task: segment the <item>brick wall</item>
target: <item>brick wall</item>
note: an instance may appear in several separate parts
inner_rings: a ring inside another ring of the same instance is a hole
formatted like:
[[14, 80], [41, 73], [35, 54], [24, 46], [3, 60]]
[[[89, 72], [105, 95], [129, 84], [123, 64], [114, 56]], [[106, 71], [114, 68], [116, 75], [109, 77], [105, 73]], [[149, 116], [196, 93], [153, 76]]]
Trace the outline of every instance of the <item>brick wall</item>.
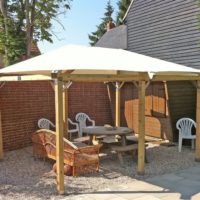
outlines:
[[[5, 150], [12, 150], [30, 145], [31, 141], [30, 139], [31, 133], [37, 130], [37, 121], [42, 117], [48, 118], [53, 122], [55, 122], [55, 115], [54, 92], [49, 81], [35, 81], [28, 82], [7, 82], [1, 88], [2, 84], [0, 82], [0, 109], [2, 116], [3, 141]], [[107, 85], [100, 83], [73, 83], [69, 90], [69, 116], [73, 121], [77, 112], [86, 112], [90, 117], [96, 121], [96, 125], [113, 124], [115, 113], [115, 90], [111, 83], [109, 86], [109, 90], [107, 90]], [[121, 110], [122, 114], [121, 119], [121, 125], [133, 128], [136, 133], [138, 132], [138, 98], [137, 89], [133, 84], [127, 83], [123, 86], [121, 93]], [[146, 125], [145, 129], [147, 135], [171, 139], [172, 135], [170, 117], [158, 117], [146, 115]], [[149, 103], [148, 98], [153, 95], [151, 92], [151, 87], [148, 87], [146, 94], [146, 104]], [[149, 112], [147, 108], [146, 112]]]
[[[44, 117], [49, 119], [54, 122], [55, 120], [55, 115], [54, 92], [49, 81], [33, 81], [31, 82], [27, 81], [25, 82], [6, 82], [4, 86], [1, 88], [2, 83], [0, 83], [0, 110], [2, 114], [3, 143], [5, 150], [12, 150], [26, 146], [31, 144], [30, 136], [32, 132], [34, 132], [37, 128], [37, 122], [39, 118]], [[97, 125], [102, 125], [106, 123], [112, 123], [109, 100], [107, 91], [106, 86], [102, 83], [73, 83], [69, 90], [69, 117], [74, 120], [75, 114], [79, 112], [85, 112], [95, 120]]]

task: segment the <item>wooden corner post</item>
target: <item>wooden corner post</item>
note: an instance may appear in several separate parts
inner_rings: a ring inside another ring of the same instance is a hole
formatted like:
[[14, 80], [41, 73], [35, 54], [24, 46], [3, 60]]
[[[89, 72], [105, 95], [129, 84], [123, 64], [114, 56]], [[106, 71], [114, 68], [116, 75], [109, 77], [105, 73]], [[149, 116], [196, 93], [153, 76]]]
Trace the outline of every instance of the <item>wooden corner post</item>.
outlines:
[[68, 88], [63, 85], [63, 120], [64, 124], [63, 125], [63, 129], [64, 137], [68, 139], [69, 138], [68, 131]]
[[197, 81], [197, 92], [196, 107], [196, 141], [195, 156], [195, 160], [199, 162], [200, 162], [200, 81]]
[[146, 88], [145, 81], [139, 81], [138, 90], [139, 103], [138, 110], [138, 118], [139, 124], [138, 122], [139, 127], [138, 129], [139, 133], [138, 148], [138, 174], [139, 174], [143, 175], [145, 171], [144, 169], [145, 161], [145, 92]]
[[120, 90], [124, 84], [126, 82], [123, 82], [119, 83], [121, 82], [116, 82], [115, 88], [116, 92], [116, 98], [115, 113], [115, 126], [119, 127], [120, 126], [120, 122], [121, 118], [120, 119], [121, 111], [121, 103], [120, 98], [121, 100], [121, 94]]
[[120, 83], [118, 82], [116, 82], [116, 87], [115, 85], [116, 93], [116, 102], [115, 117], [115, 126], [118, 127], [120, 126]]
[[0, 160], [3, 159], [3, 142], [2, 129], [2, 124], [1, 111], [0, 114]]
[[63, 98], [62, 94], [63, 88], [63, 84], [61, 80], [57, 79], [55, 81], [55, 101], [56, 119], [56, 158], [57, 176], [57, 190], [59, 194], [64, 194], [64, 153], [63, 130]]

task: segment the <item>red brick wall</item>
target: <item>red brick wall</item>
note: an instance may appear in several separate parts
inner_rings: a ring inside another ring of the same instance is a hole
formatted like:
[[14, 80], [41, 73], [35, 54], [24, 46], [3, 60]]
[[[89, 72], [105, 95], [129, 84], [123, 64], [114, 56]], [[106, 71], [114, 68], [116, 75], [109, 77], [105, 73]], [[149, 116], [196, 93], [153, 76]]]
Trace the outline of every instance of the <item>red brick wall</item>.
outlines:
[[95, 120], [97, 126], [98, 125], [103, 125], [107, 123], [111, 124], [112, 122], [111, 110], [106, 85], [102, 83], [73, 83], [70, 88], [69, 91], [69, 117], [73, 120], [75, 120], [75, 115], [79, 112], [83, 112], [88, 114], [91, 118]]
[[[2, 88], [0, 82], [0, 109], [2, 116], [3, 141], [5, 150], [11, 150], [30, 145], [31, 141], [30, 139], [31, 133], [37, 129], [37, 121], [42, 117], [48, 118], [53, 122], [55, 122], [54, 92], [49, 81], [34, 81], [30, 82], [6, 82]], [[113, 124], [115, 103], [114, 87], [110, 85], [110, 100], [106, 85], [102, 83], [73, 83], [69, 90], [69, 116], [73, 121], [77, 112], [86, 112], [91, 118], [95, 120], [97, 125]], [[121, 110], [122, 114], [121, 121], [123, 126], [128, 126], [134, 129], [137, 134], [138, 130], [138, 103], [137, 90], [133, 84], [125, 84], [122, 89], [121, 94]], [[170, 119], [169, 117], [164, 117], [146, 116], [146, 134], [153, 136], [166, 138], [170, 139], [172, 135]], [[152, 95], [147, 89], [146, 98]]]
[[30, 144], [30, 136], [33, 131], [37, 129], [37, 120], [42, 117], [47, 117], [51, 120], [54, 120], [54, 95], [50, 83], [45, 81], [41, 82], [6, 82], [4, 86], [0, 90], [0, 108], [2, 116], [3, 141], [4, 149], [7, 150], [11, 150], [26, 146]]
[[[29, 145], [31, 141], [30, 139], [31, 133], [37, 129], [37, 122], [39, 118], [44, 117], [49, 119], [54, 122], [55, 120], [55, 115], [54, 92], [49, 82], [45, 81], [33, 81], [31, 82], [28, 81], [24, 82], [6, 82], [2, 88], [0, 82], [0, 110], [2, 114], [3, 143], [5, 150], [11, 150], [23, 147]], [[95, 120], [97, 125], [101, 125], [112, 122], [109, 101], [106, 86], [102, 83], [89, 83], [91, 84], [83, 83], [73, 83], [69, 90], [69, 117], [74, 120], [75, 114], [79, 112], [85, 112]]]

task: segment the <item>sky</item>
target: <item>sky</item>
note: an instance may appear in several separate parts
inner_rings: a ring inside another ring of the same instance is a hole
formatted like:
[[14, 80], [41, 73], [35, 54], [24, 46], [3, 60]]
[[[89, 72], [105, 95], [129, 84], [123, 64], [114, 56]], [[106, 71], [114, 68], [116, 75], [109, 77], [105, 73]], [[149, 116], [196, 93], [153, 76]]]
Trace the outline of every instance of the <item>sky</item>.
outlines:
[[[88, 34], [92, 33], [91, 32], [96, 30], [96, 25], [100, 24], [101, 20], [101, 19], [104, 15], [106, 5], [108, 1], [109, 0], [73, 0], [71, 3], [71, 8], [65, 15], [60, 17], [60, 21], [66, 29], [64, 31], [61, 26], [56, 22], [54, 20], [53, 24], [53, 28], [52, 29], [56, 36], [53, 36], [53, 44], [52, 44], [48, 42], [39, 42], [38, 45], [40, 49], [41, 52], [44, 53], [67, 44], [75, 44], [84, 45], [88, 46], [89, 44]], [[115, 9], [113, 17], [115, 19], [117, 8], [117, 4], [118, 0], [111, 0], [111, 3]]]

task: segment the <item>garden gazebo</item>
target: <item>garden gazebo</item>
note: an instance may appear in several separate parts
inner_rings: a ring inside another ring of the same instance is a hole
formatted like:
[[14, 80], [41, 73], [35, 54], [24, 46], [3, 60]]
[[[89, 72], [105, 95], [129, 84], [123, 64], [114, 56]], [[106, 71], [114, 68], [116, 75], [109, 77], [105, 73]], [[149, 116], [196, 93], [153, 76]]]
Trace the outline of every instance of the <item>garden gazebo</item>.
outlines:
[[[200, 161], [200, 70], [172, 63], [153, 58], [135, 53], [117, 49], [111, 49], [95, 47], [89, 47], [68, 45], [58, 49], [16, 64], [0, 70], [0, 81], [44, 80], [50, 80], [54, 81], [55, 93], [56, 125], [56, 143], [57, 177], [57, 189], [60, 194], [64, 194], [64, 181], [63, 158], [63, 136], [67, 131], [67, 120], [68, 116], [67, 109], [68, 104], [67, 93], [67, 87], [62, 87], [65, 83], [70, 81], [85, 82], [116, 82], [116, 126], [120, 126], [120, 89], [124, 82], [132, 82], [138, 87], [139, 105], [139, 112], [138, 114], [139, 126], [138, 173], [143, 174], [145, 169], [144, 156], [145, 158], [145, 146], [144, 142], [145, 134], [145, 91], [150, 81], [172, 81], [187, 80], [196, 81], [197, 94], [196, 117], [197, 126], [196, 137], [196, 144], [195, 157], [196, 161]], [[2, 154], [2, 145], [0, 141], [1, 148], [0, 156]]]

